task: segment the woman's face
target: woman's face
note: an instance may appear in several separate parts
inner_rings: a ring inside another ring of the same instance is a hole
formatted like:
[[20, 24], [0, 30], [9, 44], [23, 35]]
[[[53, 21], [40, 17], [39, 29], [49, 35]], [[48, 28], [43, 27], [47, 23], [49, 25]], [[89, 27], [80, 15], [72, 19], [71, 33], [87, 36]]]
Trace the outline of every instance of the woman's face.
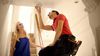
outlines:
[[18, 22], [17, 25], [17, 29], [20, 30], [24, 28], [22, 23]]

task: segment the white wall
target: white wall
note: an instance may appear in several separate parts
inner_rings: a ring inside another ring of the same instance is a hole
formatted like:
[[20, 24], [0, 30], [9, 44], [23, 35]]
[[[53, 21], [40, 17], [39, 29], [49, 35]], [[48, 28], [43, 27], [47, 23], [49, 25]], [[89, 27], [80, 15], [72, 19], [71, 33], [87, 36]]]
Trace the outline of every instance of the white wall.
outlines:
[[56, 4], [55, 8], [63, 14], [66, 15], [67, 18], [69, 22], [69, 24], [73, 34], [77, 37], [77, 39], [84, 41], [83, 42], [76, 56], [95, 56], [96, 50], [95, 41], [94, 37], [95, 38], [90, 25], [89, 21], [89, 17], [88, 12], [85, 11], [85, 7], [84, 3], [80, 0], [79, 3], [74, 3], [74, 1], [73, 0], [69, 1], [62, 0], [60, 3]]

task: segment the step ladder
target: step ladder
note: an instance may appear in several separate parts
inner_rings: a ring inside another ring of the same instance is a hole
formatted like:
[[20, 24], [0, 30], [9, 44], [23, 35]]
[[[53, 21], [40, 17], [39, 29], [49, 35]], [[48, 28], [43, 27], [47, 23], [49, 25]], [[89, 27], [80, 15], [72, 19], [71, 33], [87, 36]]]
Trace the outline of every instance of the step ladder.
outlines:
[[[33, 47], [30, 42], [30, 55], [33, 56], [37, 56], [37, 51], [36, 47]], [[36, 43], [35, 42], [34, 34], [30, 33], [29, 36], [30, 41], [32, 41], [32, 43]]]

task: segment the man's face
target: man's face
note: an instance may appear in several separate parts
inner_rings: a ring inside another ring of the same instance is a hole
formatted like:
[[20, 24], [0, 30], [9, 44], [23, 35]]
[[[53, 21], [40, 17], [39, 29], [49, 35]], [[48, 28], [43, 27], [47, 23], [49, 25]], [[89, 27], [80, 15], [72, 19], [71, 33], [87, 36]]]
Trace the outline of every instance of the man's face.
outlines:
[[54, 19], [54, 16], [53, 18], [54, 14], [53, 12], [49, 12], [48, 16], [49, 16], [50, 19]]

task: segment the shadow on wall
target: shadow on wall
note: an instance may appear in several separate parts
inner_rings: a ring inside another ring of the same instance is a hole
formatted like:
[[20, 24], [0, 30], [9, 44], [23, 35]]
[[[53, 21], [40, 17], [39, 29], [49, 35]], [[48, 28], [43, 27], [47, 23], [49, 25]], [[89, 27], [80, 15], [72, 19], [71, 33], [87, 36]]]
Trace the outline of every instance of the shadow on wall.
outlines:
[[[99, 45], [100, 40], [100, 34], [97, 33], [97, 31], [99, 28], [97, 27], [100, 27], [100, 22], [99, 24], [100, 18], [100, 0], [82, 0], [86, 8], [85, 9], [86, 12], [88, 13], [89, 21], [92, 31], [95, 37], [95, 39], [94, 37], [96, 45], [97, 51], [97, 56], [100, 56], [99, 51], [100, 53], [100, 43]], [[99, 34], [99, 37], [96, 36], [98, 36]]]
[[[5, 20], [6, 20], [7, 13], [10, 5], [8, 4], [1, 3], [2, 1], [0, 3], [0, 35], [1, 33], [0, 37], [1, 37], [3, 28]], [[1, 41], [1, 38], [0, 39]], [[0, 43], [1, 43], [1, 42], [0, 41]]]
[[[5, 23], [8, 11], [10, 4], [10, 3], [6, 1], [10, 1], [9, 0], [5, 1], [7, 0], [0, 0], [0, 56], [3, 56], [4, 52], [3, 54], [3, 47], [5, 46], [2, 46], [3, 44], [2, 40], [3, 42], [4, 38], [3, 40], [4, 36], [3, 38], [4, 29], [5, 28], [3, 28]], [[5, 31], [7, 29], [6, 27]], [[7, 34], [6, 32], [5, 35]]]

